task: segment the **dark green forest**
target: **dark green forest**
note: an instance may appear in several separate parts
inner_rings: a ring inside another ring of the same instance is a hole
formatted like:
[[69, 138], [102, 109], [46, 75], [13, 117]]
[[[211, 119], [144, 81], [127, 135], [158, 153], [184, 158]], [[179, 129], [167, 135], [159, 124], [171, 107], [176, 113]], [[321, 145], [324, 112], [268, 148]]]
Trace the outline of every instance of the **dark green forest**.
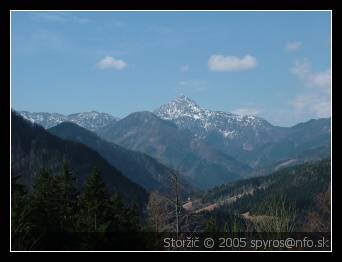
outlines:
[[127, 206], [119, 195], [115, 194], [110, 194], [105, 184], [101, 178], [99, 169], [93, 169], [91, 174], [87, 179], [83, 188], [79, 191], [76, 186], [76, 178], [66, 163], [58, 176], [53, 176], [46, 170], [41, 170], [34, 182], [32, 191], [28, 193], [20, 181], [20, 177], [12, 177], [12, 246], [14, 250], [25, 250], [30, 249], [37, 250], [42, 250], [50, 248], [76, 248], [87, 249], [96, 248], [97, 243], [107, 243], [101, 234], [85, 234], [93, 232], [101, 233], [126, 232], [136, 232], [141, 231], [139, 211], [137, 206]]

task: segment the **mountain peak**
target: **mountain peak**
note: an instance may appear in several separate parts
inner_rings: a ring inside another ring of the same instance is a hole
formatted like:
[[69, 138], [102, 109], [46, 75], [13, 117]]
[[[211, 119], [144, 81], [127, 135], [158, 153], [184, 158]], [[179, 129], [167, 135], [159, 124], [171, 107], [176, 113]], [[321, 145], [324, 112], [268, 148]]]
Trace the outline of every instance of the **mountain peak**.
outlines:
[[181, 104], [192, 106], [200, 107], [195, 101], [188, 97], [184, 95], [181, 95], [177, 97], [173, 100], [170, 102], [175, 102]]
[[220, 134], [226, 139], [233, 139], [240, 137], [247, 136], [247, 134], [258, 136], [260, 131], [270, 126], [267, 122], [259, 118], [252, 116], [243, 116], [221, 111], [213, 111], [202, 108], [187, 96], [182, 95], [162, 106], [154, 112], [156, 115], [162, 119], [172, 121], [179, 127], [192, 130], [195, 135], [199, 137], [204, 137], [213, 132]]
[[33, 113], [26, 111], [21, 111], [19, 112], [22, 116], [30, 121], [41, 125], [45, 128], [49, 128], [57, 125], [61, 123], [66, 121], [75, 123], [80, 126], [90, 130], [94, 131], [106, 125], [117, 121], [118, 119], [111, 115], [106, 113], [101, 113], [93, 110], [89, 112], [73, 113], [74, 114], [65, 115], [54, 113], [45, 113], [47, 112], [39, 113]]
[[136, 111], [138, 112], [134, 112], [128, 115], [128, 117], [137, 118], [156, 118], [155, 114], [149, 111]]
[[161, 106], [160, 108], [154, 111], [154, 112], [157, 116], [167, 120], [176, 119], [174, 118], [182, 117], [186, 116], [191, 117], [195, 115], [195, 117], [199, 117], [203, 114], [204, 110], [195, 102], [188, 97], [184, 95], [182, 95], [177, 97], [173, 100], [166, 104]]
[[127, 121], [140, 122], [151, 123], [155, 121], [159, 122], [160, 121], [164, 121], [161, 119], [152, 112], [148, 111], [137, 111], [139, 112], [134, 112], [130, 114], [125, 118], [123, 120]]

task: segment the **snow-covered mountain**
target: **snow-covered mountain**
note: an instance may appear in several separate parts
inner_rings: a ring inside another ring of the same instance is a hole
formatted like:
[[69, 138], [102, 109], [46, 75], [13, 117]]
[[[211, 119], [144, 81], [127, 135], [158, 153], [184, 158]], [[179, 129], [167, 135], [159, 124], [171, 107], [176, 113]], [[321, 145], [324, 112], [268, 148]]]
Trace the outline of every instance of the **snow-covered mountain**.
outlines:
[[239, 140], [243, 139], [246, 145], [246, 150], [249, 148], [247, 144], [258, 138], [258, 141], [261, 142], [260, 139], [265, 141], [272, 140], [269, 133], [273, 132], [275, 127], [263, 119], [252, 115], [244, 116], [222, 111], [213, 111], [202, 108], [192, 100], [185, 96], [181, 96], [162, 106], [154, 112], [157, 116], [165, 120], [170, 120], [177, 124], [179, 127], [188, 129], [201, 138], [204, 138], [213, 133], [222, 137], [227, 140]]
[[[295, 126], [290, 128], [274, 126], [262, 118], [250, 115], [245, 116], [219, 111], [213, 111], [203, 108], [186, 96], [180, 96], [156, 110], [153, 112], [160, 118], [171, 121], [180, 128], [189, 130], [200, 139], [229, 155], [244, 163], [248, 164], [252, 167], [268, 164], [275, 161], [285, 160], [291, 156], [305, 150], [310, 150], [329, 145], [330, 129], [330, 119], [312, 120], [308, 122], [301, 124], [299, 129]], [[315, 127], [309, 129], [306, 127], [315, 125]]]
[[95, 111], [78, 113], [67, 115], [56, 113], [48, 113], [44, 112], [34, 113], [26, 111], [19, 111], [18, 113], [28, 120], [37, 124], [42, 125], [45, 129], [50, 128], [59, 124], [63, 122], [72, 122], [89, 130], [95, 131], [109, 124], [118, 120], [118, 118], [106, 113], [102, 113]]
[[92, 112], [87, 112], [79, 113], [68, 115], [68, 121], [73, 122], [79, 125], [80, 126], [92, 131], [96, 131], [96, 130], [105, 126], [109, 124], [109, 123], [116, 122], [118, 119], [107, 113], [101, 113], [94, 111], [90, 111]]

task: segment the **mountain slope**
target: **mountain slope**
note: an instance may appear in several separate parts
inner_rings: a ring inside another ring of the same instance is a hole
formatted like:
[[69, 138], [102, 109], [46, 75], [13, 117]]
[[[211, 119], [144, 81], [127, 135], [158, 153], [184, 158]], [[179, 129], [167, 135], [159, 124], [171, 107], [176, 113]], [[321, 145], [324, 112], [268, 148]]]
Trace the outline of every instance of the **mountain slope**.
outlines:
[[330, 127], [331, 121], [330, 117], [325, 119], [311, 120], [307, 122], [299, 124], [288, 129], [288, 133], [287, 136], [273, 143], [267, 143], [258, 148], [259, 154], [259, 161], [262, 163], [272, 163], [277, 164], [289, 161], [300, 162], [304, 162], [323, 159], [324, 158], [330, 157], [331, 139], [331, 129]]
[[152, 113], [148, 112], [133, 113], [117, 122], [109, 125], [99, 130], [98, 133], [101, 137], [132, 150], [143, 152], [157, 159], [168, 166], [177, 170], [196, 186], [206, 188], [240, 178], [242, 174], [250, 170], [248, 167], [240, 163], [234, 159], [222, 153], [201, 141], [188, 131], [179, 129], [175, 124], [169, 121], [162, 120]]
[[[326, 119], [312, 120], [307, 122], [290, 128], [273, 126], [265, 120], [261, 118], [253, 116], [242, 116], [226, 112], [216, 111], [211, 111], [203, 108], [187, 97], [181, 96], [154, 111], [156, 115], [165, 120], [169, 120], [176, 124], [179, 128], [184, 129], [189, 131], [197, 137], [219, 150], [254, 168], [264, 167], [297, 158], [299, 154], [303, 160], [305, 152], [309, 152], [318, 148], [326, 147], [329, 154], [330, 138], [331, 134], [330, 125], [330, 119]], [[330, 155], [325, 153], [323, 157], [327, 157]], [[310, 154], [307, 158], [311, 159]]]
[[[169, 194], [173, 193], [172, 182], [172, 178], [176, 171], [170, 169], [160, 163], [151, 157], [140, 152], [135, 152], [124, 148], [113, 143], [108, 142], [100, 138], [94, 133], [71, 122], [65, 122], [49, 129], [48, 130], [49, 132], [61, 138], [74, 141], [79, 142], [88, 146], [97, 152], [112, 165], [119, 169], [127, 177], [134, 182], [140, 185], [149, 191], [157, 190]], [[180, 184], [181, 192], [188, 196], [192, 189], [190, 185], [185, 181], [181, 179]]]
[[292, 189], [302, 193], [313, 194], [317, 188], [317, 192], [327, 190], [329, 186], [331, 173], [331, 159], [326, 159], [313, 163], [309, 163], [287, 168], [280, 171], [274, 172], [270, 175], [261, 177], [247, 179], [226, 184], [210, 189], [203, 195], [202, 200], [204, 202], [208, 202], [217, 201], [243, 192], [244, 191], [248, 191], [253, 188], [266, 194], [276, 194], [280, 195], [285, 194], [290, 198], [295, 197], [295, 196], [286, 191]]
[[96, 111], [78, 113], [67, 115], [60, 114], [56, 113], [44, 113], [46, 112], [38, 113], [33, 113], [26, 111], [20, 111], [19, 113], [26, 119], [34, 123], [41, 125], [45, 128], [49, 128], [57, 125], [63, 122], [69, 121], [77, 124], [89, 130], [94, 131], [110, 123], [117, 121], [118, 119], [109, 114], [105, 113], [100, 113]]
[[100, 168], [101, 175], [111, 192], [116, 192], [124, 196], [127, 200], [136, 202], [143, 206], [147, 200], [147, 192], [142, 188], [121, 174], [118, 170], [113, 167], [96, 152], [84, 145], [79, 143], [64, 140], [49, 133], [40, 126], [31, 123], [12, 111], [11, 120], [12, 129], [11, 138], [11, 163], [12, 175], [21, 176], [25, 185], [30, 189], [33, 183], [35, 175], [43, 168], [47, 168], [51, 173], [56, 174], [60, 172], [63, 161], [67, 161], [77, 177], [78, 185], [81, 186], [94, 167]]
[[[279, 202], [273, 202], [281, 200], [295, 209], [296, 232], [306, 230], [312, 226], [311, 219], [319, 219], [316, 215], [312, 217], [313, 213], [321, 215], [320, 226], [324, 224], [324, 230], [330, 231], [330, 215], [331, 163], [330, 158], [313, 163], [309, 163], [288, 168], [275, 172], [269, 176], [254, 178], [219, 186], [208, 191], [201, 200], [203, 206], [215, 206], [214, 210], [219, 212], [224, 210], [240, 215], [248, 214], [250, 218], [267, 215], [277, 215], [268, 213], [273, 210], [268, 207], [275, 204], [280, 210], [282, 207]], [[322, 195], [326, 200], [322, 203]]]

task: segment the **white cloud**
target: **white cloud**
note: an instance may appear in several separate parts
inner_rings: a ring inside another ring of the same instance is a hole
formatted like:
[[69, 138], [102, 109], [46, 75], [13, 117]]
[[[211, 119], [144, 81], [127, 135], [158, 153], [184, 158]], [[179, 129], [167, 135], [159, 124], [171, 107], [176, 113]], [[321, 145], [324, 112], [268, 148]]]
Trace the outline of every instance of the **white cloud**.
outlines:
[[101, 69], [99, 70], [111, 69], [122, 70], [126, 68], [127, 67], [127, 63], [122, 60], [118, 59], [115, 58], [110, 56], [106, 56], [96, 64], [96, 68]]
[[263, 113], [263, 110], [259, 108], [239, 108], [232, 111], [232, 113], [239, 115], [243, 115], [243, 116], [247, 115], [251, 115], [255, 116], [261, 113], [262, 111]]
[[329, 117], [331, 114], [331, 106], [330, 97], [327, 97], [316, 94], [311, 94], [313, 95], [304, 95], [296, 96], [291, 103], [294, 108], [296, 113], [303, 116], [310, 115], [320, 118], [325, 117]]
[[290, 103], [293, 107], [296, 114], [302, 116], [319, 117], [329, 117], [331, 114], [331, 68], [324, 71], [315, 72], [311, 70], [311, 65], [306, 58], [305, 60], [301, 61], [296, 61], [295, 64], [291, 70], [293, 74], [297, 76], [304, 84], [307, 88], [304, 93], [295, 97]]
[[307, 59], [306, 59], [302, 61], [296, 61], [294, 66], [291, 68], [292, 73], [302, 80], [305, 84], [306, 86], [315, 88], [319, 88], [330, 92], [331, 86], [331, 69], [328, 69], [324, 71], [317, 72], [313, 72], [311, 68], [311, 64], [309, 63]]
[[237, 57], [233, 56], [213, 55], [209, 58], [208, 65], [209, 69], [213, 71], [223, 72], [224, 71], [236, 71], [249, 70], [254, 68], [257, 66], [257, 62], [256, 58], [250, 55], [246, 55], [242, 58]]
[[90, 22], [90, 19], [87, 18], [73, 17], [74, 21], [80, 24], [86, 24]]
[[22, 39], [25, 39], [25, 50], [29, 52], [38, 52], [42, 50], [42, 49], [58, 51], [64, 51], [66, 47], [67, 47], [71, 44], [70, 43], [69, 39], [59, 32], [43, 29], [38, 29], [33, 31], [30, 35], [28, 35], [24, 38]]
[[68, 20], [67, 16], [63, 13], [51, 12], [36, 12], [32, 14], [32, 18], [34, 21], [41, 22], [48, 22], [63, 23], [68, 21]]
[[71, 13], [63, 12], [58, 12], [52, 11], [50, 12], [34, 12], [31, 17], [34, 21], [39, 22], [57, 23], [61, 23], [72, 22], [82, 24], [86, 24], [90, 22], [90, 19], [82, 17], [80, 17]]
[[185, 72], [189, 71], [190, 68], [189, 65], [181, 65], [180, 70], [182, 71], [180, 72]]
[[294, 41], [292, 42], [288, 42], [286, 46], [287, 51], [291, 52], [295, 52], [299, 50], [301, 48], [302, 44], [300, 41]]

